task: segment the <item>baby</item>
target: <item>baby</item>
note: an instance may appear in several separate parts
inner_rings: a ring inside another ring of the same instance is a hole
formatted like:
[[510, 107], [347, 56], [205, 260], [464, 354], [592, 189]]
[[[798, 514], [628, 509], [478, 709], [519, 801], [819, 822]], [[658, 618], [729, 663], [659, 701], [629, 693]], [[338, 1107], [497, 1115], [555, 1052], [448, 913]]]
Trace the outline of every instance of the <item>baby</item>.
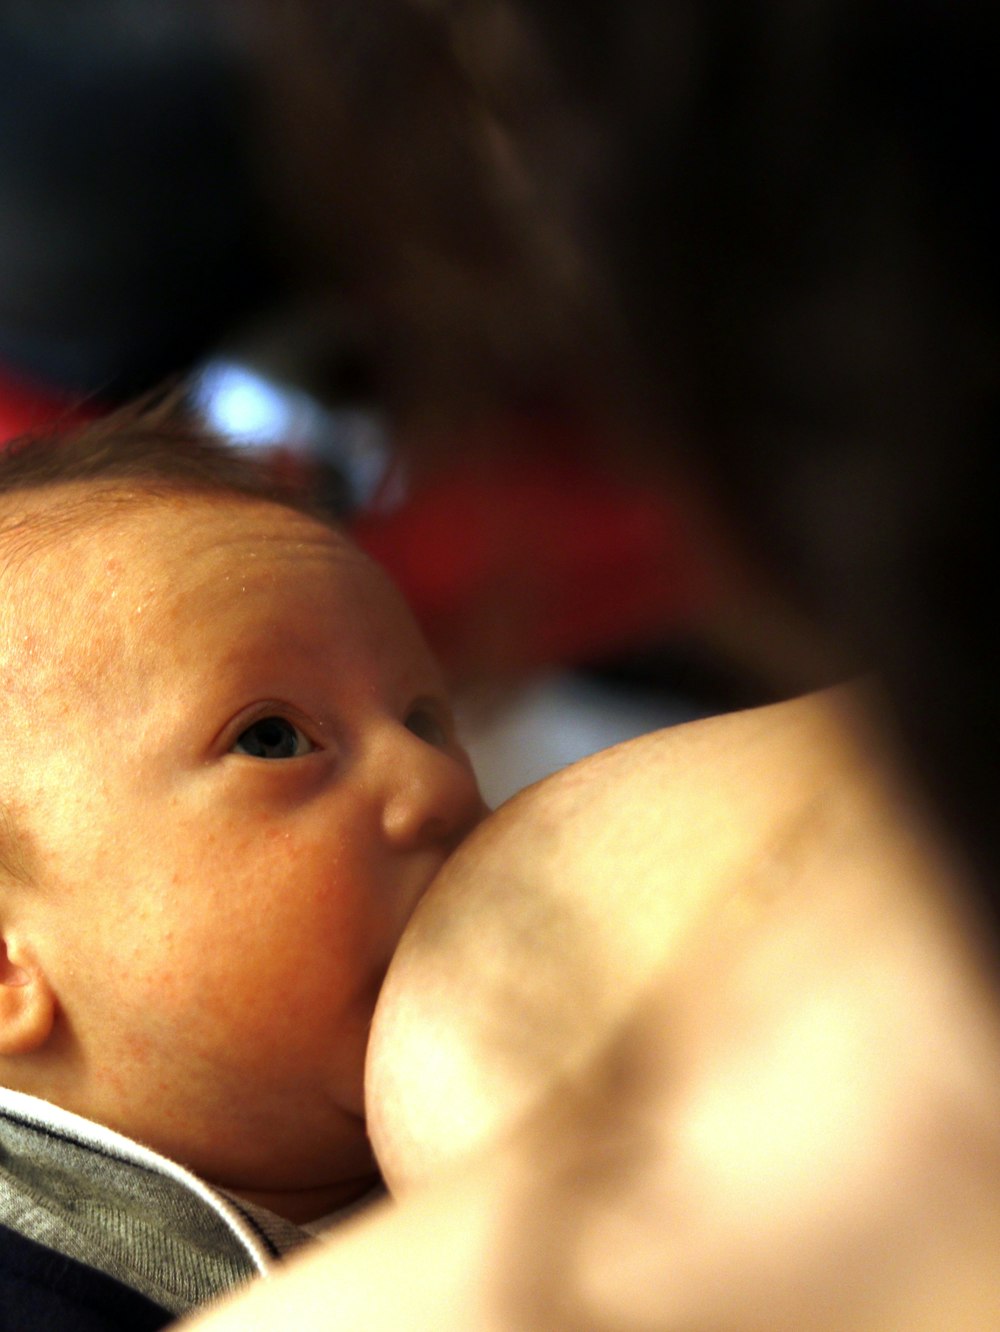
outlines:
[[407, 608], [382, 572], [331, 522], [271, 490], [265, 475], [154, 420], [138, 418], [59, 441], [34, 441], [0, 458], [0, 756], [0, 1266], [6, 1310], [22, 1299], [24, 1326], [153, 1327], [253, 1274], [304, 1237], [302, 1227], [354, 1204], [377, 1184], [363, 1116], [363, 1060], [375, 998], [403, 928], [430, 879], [485, 812], [468, 758], [458, 743], [442, 677]]

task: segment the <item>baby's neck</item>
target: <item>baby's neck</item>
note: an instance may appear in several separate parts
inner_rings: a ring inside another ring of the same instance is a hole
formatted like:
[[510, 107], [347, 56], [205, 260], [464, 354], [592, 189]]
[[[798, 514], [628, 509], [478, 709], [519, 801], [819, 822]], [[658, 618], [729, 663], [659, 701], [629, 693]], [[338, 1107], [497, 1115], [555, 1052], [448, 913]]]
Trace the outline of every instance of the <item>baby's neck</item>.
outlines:
[[235, 1198], [265, 1209], [302, 1227], [349, 1207], [379, 1185], [381, 1181], [377, 1172], [373, 1170], [364, 1175], [307, 1189], [281, 1190], [256, 1190], [225, 1188], [226, 1192]]

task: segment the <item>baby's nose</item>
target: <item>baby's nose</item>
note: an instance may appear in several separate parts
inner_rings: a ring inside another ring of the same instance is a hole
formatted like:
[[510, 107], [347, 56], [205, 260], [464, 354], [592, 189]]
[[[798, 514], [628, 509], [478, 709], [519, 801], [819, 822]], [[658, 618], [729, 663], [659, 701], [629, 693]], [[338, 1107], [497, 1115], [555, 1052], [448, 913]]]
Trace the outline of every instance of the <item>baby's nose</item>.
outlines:
[[399, 849], [413, 849], [427, 845], [441, 845], [450, 851], [480, 822], [487, 812], [470, 763], [463, 751], [453, 748], [439, 748], [401, 728], [397, 733], [390, 761], [388, 787], [382, 814], [383, 830], [387, 840]]

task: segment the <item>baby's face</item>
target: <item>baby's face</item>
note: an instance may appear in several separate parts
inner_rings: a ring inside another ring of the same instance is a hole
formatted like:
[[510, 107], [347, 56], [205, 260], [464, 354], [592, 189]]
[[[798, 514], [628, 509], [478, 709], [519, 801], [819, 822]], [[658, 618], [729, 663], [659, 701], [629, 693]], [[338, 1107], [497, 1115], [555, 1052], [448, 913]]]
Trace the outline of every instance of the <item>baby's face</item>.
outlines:
[[481, 817], [483, 808], [469, 761], [458, 743], [440, 674], [405, 605], [382, 573], [342, 537], [306, 517], [267, 504], [185, 499], [144, 505], [48, 552], [59, 661], [43, 678], [22, 786], [39, 882], [32, 890], [46, 945], [42, 962], [59, 1003], [61, 1073], [52, 1098], [140, 1138], [224, 1185], [251, 1192], [364, 1172], [369, 1160], [362, 1119], [362, 1068], [369, 1023], [383, 973], [415, 904], [448, 854]]

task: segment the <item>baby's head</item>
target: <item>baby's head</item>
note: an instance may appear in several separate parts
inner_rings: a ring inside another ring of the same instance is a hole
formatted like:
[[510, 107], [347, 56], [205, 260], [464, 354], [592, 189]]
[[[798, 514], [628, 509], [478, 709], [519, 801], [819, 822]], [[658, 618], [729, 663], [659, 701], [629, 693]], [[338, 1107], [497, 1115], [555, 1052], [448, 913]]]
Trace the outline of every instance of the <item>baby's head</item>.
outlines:
[[111, 429], [99, 426], [64, 442], [34, 441], [0, 464], [0, 1085], [39, 1095], [144, 1141], [218, 1184], [303, 1221], [344, 1200], [372, 1168], [363, 1119], [362, 1073], [369, 1023], [382, 976], [413, 907], [441, 863], [483, 813], [474, 775], [458, 742], [441, 676], [404, 603], [383, 574], [333, 524], [270, 492], [266, 478], [221, 451], [138, 421]]

